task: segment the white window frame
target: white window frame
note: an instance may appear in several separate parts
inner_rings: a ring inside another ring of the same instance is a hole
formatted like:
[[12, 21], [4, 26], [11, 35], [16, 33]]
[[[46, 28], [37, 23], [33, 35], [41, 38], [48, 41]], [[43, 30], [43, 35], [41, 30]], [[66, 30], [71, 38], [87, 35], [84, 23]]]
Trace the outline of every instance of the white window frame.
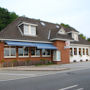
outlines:
[[[27, 25], [29, 30], [28, 29], [28, 34], [26, 34], [24, 33], [25, 36], [36, 36], [36, 30], [36, 26], [28, 24], [29, 25]], [[34, 31], [35, 34], [32, 34], [32, 32], [33, 32], [31, 28], [34, 27], [35, 27], [35, 33]], [[26, 24], [24, 24], [24, 30], [25, 30], [25, 26]], [[22, 31], [24, 32], [26, 31], [24, 31]]]
[[[18, 53], [18, 57], [23, 57], [21, 58], [28, 57], [29, 57], [29, 48], [27, 46], [28, 50], [28, 55], [26, 57], [24, 54], [24, 48], [26, 47], [22, 47], [23, 49], [23, 56], [19, 56], [19, 55]], [[19, 49], [18, 47], [18, 51], [19, 53]], [[21, 48], [21, 47], [20, 46], [20, 48]]]
[[[4, 54], [4, 58], [16, 58], [16, 54], [15, 56], [11, 56], [11, 48], [13, 47], [10, 46], [8, 47], [4, 47], [4, 49], [7, 48], [9, 49], [9, 56], [5, 56]], [[15, 49], [16, 51], [16, 46]]]
[[[42, 57], [51, 57], [51, 49], [50, 51], [50, 55], [42, 55]], [[44, 49], [47, 50], [49, 49]]]
[[[31, 57], [40, 57], [40, 55], [36, 55], [36, 50], [38, 49], [34, 48], [35, 52], [35, 55], [31, 55]], [[40, 50], [40, 49], [39, 48], [39, 50]]]
[[[28, 25], [24, 25], [24, 29], [23, 33], [24, 31], [24, 35], [29, 35], [30, 33], [30, 26]], [[28, 27], [28, 30], [26, 29], [25, 28], [26, 27]], [[26, 33], [26, 30], [29, 32]]]
[[[32, 36], [36, 36], [36, 26], [30, 25], [30, 32]], [[35, 31], [33, 31], [32, 26], [33, 27]], [[35, 33], [33, 35], [32, 31], [33, 32]]]

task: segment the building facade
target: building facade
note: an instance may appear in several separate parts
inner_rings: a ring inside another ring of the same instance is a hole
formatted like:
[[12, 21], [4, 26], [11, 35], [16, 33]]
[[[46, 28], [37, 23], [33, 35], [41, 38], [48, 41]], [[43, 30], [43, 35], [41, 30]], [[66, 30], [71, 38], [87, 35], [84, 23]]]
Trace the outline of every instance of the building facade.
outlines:
[[64, 63], [76, 62], [81, 61], [86, 61], [90, 60], [90, 43], [86, 40], [82, 39], [79, 35], [79, 33], [78, 31], [71, 27], [65, 27], [61, 25], [43, 21], [39, 20], [32, 19], [24, 17], [20, 17], [18, 18], [10, 24], [4, 29], [0, 32], [0, 61], [4, 60], [7, 62], [9, 62], [13, 60], [22, 61], [28, 60], [32, 60], [33, 64], [37, 63], [42, 59], [48, 60], [57, 64]]

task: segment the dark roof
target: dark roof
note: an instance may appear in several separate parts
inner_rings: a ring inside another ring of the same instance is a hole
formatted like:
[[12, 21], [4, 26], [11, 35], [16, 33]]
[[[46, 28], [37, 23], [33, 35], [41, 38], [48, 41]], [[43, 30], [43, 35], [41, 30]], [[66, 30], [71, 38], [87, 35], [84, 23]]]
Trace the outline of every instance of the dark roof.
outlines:
[[52, 28], [51, 33], [50, 39], [58, 38], [62, 39], [66, 39], [73, 40], [70, 35], [66, 34], [62, 34], [56, 33], [61, 29], [53, 29]]
[[[58, 25], [60, 24], [49, 23], [51, 22], [42, 21], [38, 19], [33, 19], [24, 17], [20, 17], [18, 18], [10, 24], [4, 29], [0, 32], [0, 39], [10, 39], [23, 40], [38, 41], [45, 41], [49, 42], [47, 41], [51, 42], [50, 41], [48, 38], [49, 31], [51, 31], [50, 38], [51, 39], [57, 38], [64, 39], [69, 39], [73, 40], [70, 35], [66, 34], [65, 35], [59, 34], [58, 33], [58, 32], [62, 26]], [[37, 31], [36, 29], [37, 36], [36, 37], [32, 36], [26, 36], [22, 35], [19, 29], [18, 30], [18, 25], [21, 23], [23, 22], [35, 24], [39, 25], [37, 27]], [[72, 28], [67, 28], [63, 27], [66, 32], [68, 32], [73, 31], [78, 32], [78, 31]], [[80, 42], [72, 42], [76, 44], [78, 43], [79, 44], [83, 42], [83, 40], [81, 41], [80, 39]], [[45, 24], [45, 26], [41, 25], [41, 22], [44, 22]], [[88, 41], [84, 42], [86, 45], [87, 43], [86, 42]], [[59, 26], [58, 28], [56, 27]]]
[[68, 26], [70, 27], [65, 27], [61, 25], [65, 30], [67, 32], [74, 31], [75, 32], [79, 32], [77, 30], [72, 27]]
[[90, 45], [90, 42], [84, 39], [79, 36], [79, 41], [70, 42], [73, 44], [81, 44], [86, 45]]

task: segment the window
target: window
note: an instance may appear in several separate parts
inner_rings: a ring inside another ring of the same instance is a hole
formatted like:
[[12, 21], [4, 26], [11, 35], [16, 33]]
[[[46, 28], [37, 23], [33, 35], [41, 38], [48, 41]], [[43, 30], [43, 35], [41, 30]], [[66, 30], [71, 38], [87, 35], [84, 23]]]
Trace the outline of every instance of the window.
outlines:
[[83, 55], [85, 55], [85, 49], [83, 47]]
[[32, 48], [31, 49], [31, 56], [35, 56], [33, 57], [39, 56], [40, 58], [40, 49]]
[[40, 22], [42, 26], [45, 26], [46, 24], [44, 22]]
[[19, 47], [18, 50], [18, 56], [22, 57], [26, 57], [29, 56], [29, 48], [27, 47]]
[[72, 49], [71, 47], [70, 50], [70, 55], [73, 56]]
[[24, 48], [24, 56], [28, 56], [29, 54], [29, 48]]
[[86, 51], [86, 55], [89, 55], [88, 50], [87, 48]]
[[77, 48], [74, 48], [74, 55], [77, 55]]
[[10, 53], [9, 48], [4, 48], [4, 56], [9, 56], [9, 54], [10, 56], [9, 51]]
[[58, 33], [61, 34], [66, 34], [64, 29], [62, 28], [61, 28]]
[[81, 48], [79, 48], [79, 55], [81, 55]]
[[24, 35], [27, 35], [36, 36], [36, 26], [28, 25], [24, 25]]
[[25, 35], [29, 35], [30, 31], [29, 29], [29, 25], [24, 25], [24, 33]]
[[43, 49], [42, 50], [42, 56], [51, 56], [51, 50]]
[[16, 56], [16, 48], [11, 48], [11, 56]]
[[72, 37], [74, 40], [78, 41], [78, 34], [74, 33], [73, 32]]
[[16, 57], [16, 48], [14, 47], [5, 47], [4, 50], [4, 57]]
[[36, 27], [35, 26], [31, 26], [31, 35], [35, 36], [36, 34]]

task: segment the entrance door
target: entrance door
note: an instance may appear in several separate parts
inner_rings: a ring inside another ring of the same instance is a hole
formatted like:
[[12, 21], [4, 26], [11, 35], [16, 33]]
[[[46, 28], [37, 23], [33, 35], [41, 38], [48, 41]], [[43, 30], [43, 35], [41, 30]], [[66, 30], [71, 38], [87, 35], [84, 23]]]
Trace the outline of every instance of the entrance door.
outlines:
[[58, 50], [57, 50], [53, 52], [53, 61], [61, 61], [61, 52]]

